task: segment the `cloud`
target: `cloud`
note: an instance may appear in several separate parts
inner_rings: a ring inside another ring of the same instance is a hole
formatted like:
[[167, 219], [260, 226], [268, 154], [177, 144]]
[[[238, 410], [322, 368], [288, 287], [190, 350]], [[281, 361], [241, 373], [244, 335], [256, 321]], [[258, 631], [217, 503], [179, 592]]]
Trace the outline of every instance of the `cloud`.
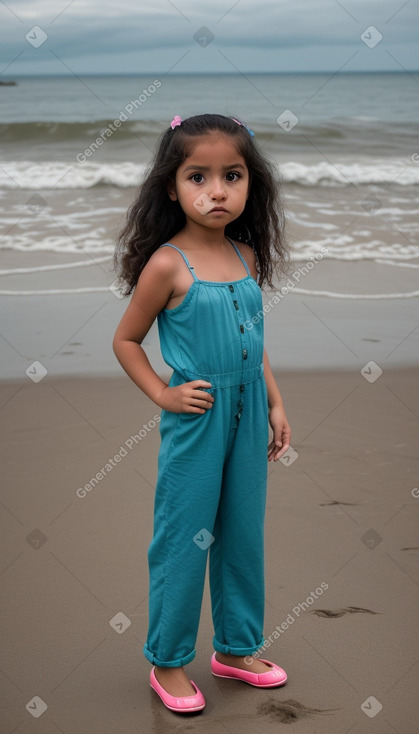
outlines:
[[[258, 3], [247, 0], [215, 0], [205, 5], [192, 0], [157, 0], [153, 3], [146, 0], [139, 5], [133, 0], [100, 4], [91, 0], [63, 0], [59, 3], [51, 0], [17, 0], [12, 5], [0, 5], [0, 16], [5, 38], [0, 53], [2, 67], [11, 64], [8, 74], [28, 66], [33, 73], [48, 66], [57, 73], [57, 59], [51, 51], [71, 65], [75, 62], [79, 73], [94, 67], [100, 57], [103, 72], [112, 72], [116, 57], [119, 71], [126, 71], [133, 58], [148, 71], [165, 69], [184, 52], [197, 47], [193, 34], [202, 26], [208, 27], [215, 37], [211, 48], [202, 50], [197, 69], [211, 71], [215, 66], [210, 54], [217, 48], [224, 53], [229, 53], [248, 71], [262, 68], [271, 69], [275, 53], [278, 60], [277, 69], [291, 70], [292, 65], [301, 70], [301, 64], [311, 71], [314, 61], [329, 57], [330, 68], [338, 68], [343, 55], [349, 59], [351, 49], [364, 51], [359, 35], [370, 25], [375, 25], [383, 35], [383, 47], [403, 44], [408, 51], [406, 62], [412, 69], [417, 37], [418, 4], [393, 0], [373, 0], [367, 3], [363, 0], [298, 0], [286, 3], [269, 0]], [[39, 25], [48, 35], [47, 41], [38, 49], [32, 49], [24, 36], [35, 25]], [[377, 51], [374, 58], [365, 56], [365, 64], [376, 63], [382, 55]], [[383, 57], [382, 61], [389, 69], [389, 59]], [[160, 54], [160, 69], [156, 68]], [[83, 58], [84, 69], [79, 67]], [[243, 66], [246, 58], [249, 66]]]

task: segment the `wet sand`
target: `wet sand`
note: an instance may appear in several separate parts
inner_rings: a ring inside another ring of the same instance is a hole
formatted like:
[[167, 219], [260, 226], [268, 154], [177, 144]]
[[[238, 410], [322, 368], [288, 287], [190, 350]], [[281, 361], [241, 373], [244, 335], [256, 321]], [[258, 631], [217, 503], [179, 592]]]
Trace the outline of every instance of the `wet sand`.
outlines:
[[[305, 262], [295, 262], [290, 268], [289, 276], [276, 283], [274, 290], [264, 290], [265, 318], [265, 340], [272, 366], [277, 370], [340, 369], [360, 370], [372, 360], [384, 370], [411, 367], [419, 363], [418, 297], [389, 298], [389, 295], [418, 293], [417, 269], [401, 267], [390, 268], [386, 265], [368, 261], [340, 262], [323, 258], [308, 271]], [[3, 269], [36, 268], [45, 264], [60, 269], [18, 273], [0, 277], [1, 287], [14, 293], [30, 292], [35, 295], [0, 295], [2, 350], [0, 379], [26, 379], [25, 371], [35, 361], [39, 361], [53, 378], [65, 375], [121, 375], [121, 369], [112, 351], [112, 336], [129, 302], [109, 288], [116, 278], [110, 260], [98, 263], [85, 256], [4, 252]], [[156, 324], [154, 324], [144, 343], [155, 370], [167, 373], [168, 369], [161, 358]], [[325, 291], [340, 295], [355, 294], [356, 298], [338, 298], [319, 295]], [[88, 264], [62, 270], [62, 265], [75, 262]], [[71, 292], [55, 294], [49, 292], [63, 289]]]
[[4, 598], [2, 669], [3, 673], [2, 732], [85, 734], [124, 732], [243, 732], [291, 730], [299, 733], [350, 734], [416, 734], [417, 726], [418, 651], [416, 637], [418, 594], [417, 552], [419, 393], [416, 369], [364, 370], [358, 365], [342, 371], [282, 371], [277, 375], [293, 430], [293, 461], [270, 464], [266, 524], [266, 601], [265, 638], [271, 641], [262, 655], [286, 668], [289, 678], [284, 688], [260, 691], [238, 682], [215, 679], [209, 671], [212, 635], [209, 595], [206, 588], [195, 660], [189, 666], [190, 676], [201, 687], [208, 702], [204, 713], [187, 719], [166, 711], [147, 681], [150, 666], [141, 653], [147, 628], [148, 580], [146, 552], [151, 538], [154, 488], [159, 437], [155, 417], [159, 410], [124, 376], [46, 376], [36, 383], [22, 372], [16, 380], [0, 382], [3, 457], [2, 509], [3, 527], [2, 582]]

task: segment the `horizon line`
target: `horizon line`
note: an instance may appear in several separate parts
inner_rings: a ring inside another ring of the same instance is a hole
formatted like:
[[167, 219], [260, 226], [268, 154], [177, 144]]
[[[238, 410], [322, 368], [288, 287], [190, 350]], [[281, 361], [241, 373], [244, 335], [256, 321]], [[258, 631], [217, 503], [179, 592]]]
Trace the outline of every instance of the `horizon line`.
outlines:
[[[76, 76], [105, 77], [147, 77], [156, 75], [173, 77], [178, 76], [232, 76], [255, 75], [307, 75], [336, 74], [336, 71], [329, 70], [307, 71], [271, 71], [216, 72], [205, 71], [191, 72], [177, 72], [173, 73], [158, 71], [152, 71], [143, 73], [131, 72], [77, 72], [77, 75], [69, 73], [65, 74], [37, 73], [19, 73], [12, 76], [3, 77], [0, 73], [0, 81], [12, 81], [18, 78], [72, 78]], [[383, 74], [402, 75], [407, 73], [412, 74], [419, 74], [419, 69], [392, 70], [368, 70], [346, 71], [337, 72], [342, 76], [346, 76], [368, 74]]]

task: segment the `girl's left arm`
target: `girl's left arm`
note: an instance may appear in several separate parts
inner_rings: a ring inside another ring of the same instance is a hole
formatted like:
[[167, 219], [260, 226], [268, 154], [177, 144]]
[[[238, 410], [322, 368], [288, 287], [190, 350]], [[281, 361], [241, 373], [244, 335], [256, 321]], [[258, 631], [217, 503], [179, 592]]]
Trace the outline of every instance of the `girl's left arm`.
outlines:
[[291, 429], [286, 416], [281, 395], [272, 372], [267, 353], [265, 348], [264, 353], [264, 374], [268, 395], [269, 417], [269, 422], [273, 431], [273, 436], [268, 448], [268, 461], [277, 461], [288, 449], [290, 445]]

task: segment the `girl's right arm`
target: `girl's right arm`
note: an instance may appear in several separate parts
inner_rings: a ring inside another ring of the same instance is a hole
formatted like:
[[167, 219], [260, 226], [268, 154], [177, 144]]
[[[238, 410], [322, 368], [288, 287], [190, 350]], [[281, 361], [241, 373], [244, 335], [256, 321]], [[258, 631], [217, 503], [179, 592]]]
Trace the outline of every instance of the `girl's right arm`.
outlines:
[[203, 413], [212, 406], [213, 396], [201, 389], [212, 386], [208, 382], [201, 380], [184, 383], [176, 387], [169, 387], [154, 371], [141, 344], [151, 327], [158, 314], [166, 305], [174, 290], [174, 259], [161, 251], [151, 257], [141, 274], [130, 302], [116, 330], [113, 341], [114, 352], [123, 369], [141, 390], [160, 407], [173, 412], [182, 412]]

